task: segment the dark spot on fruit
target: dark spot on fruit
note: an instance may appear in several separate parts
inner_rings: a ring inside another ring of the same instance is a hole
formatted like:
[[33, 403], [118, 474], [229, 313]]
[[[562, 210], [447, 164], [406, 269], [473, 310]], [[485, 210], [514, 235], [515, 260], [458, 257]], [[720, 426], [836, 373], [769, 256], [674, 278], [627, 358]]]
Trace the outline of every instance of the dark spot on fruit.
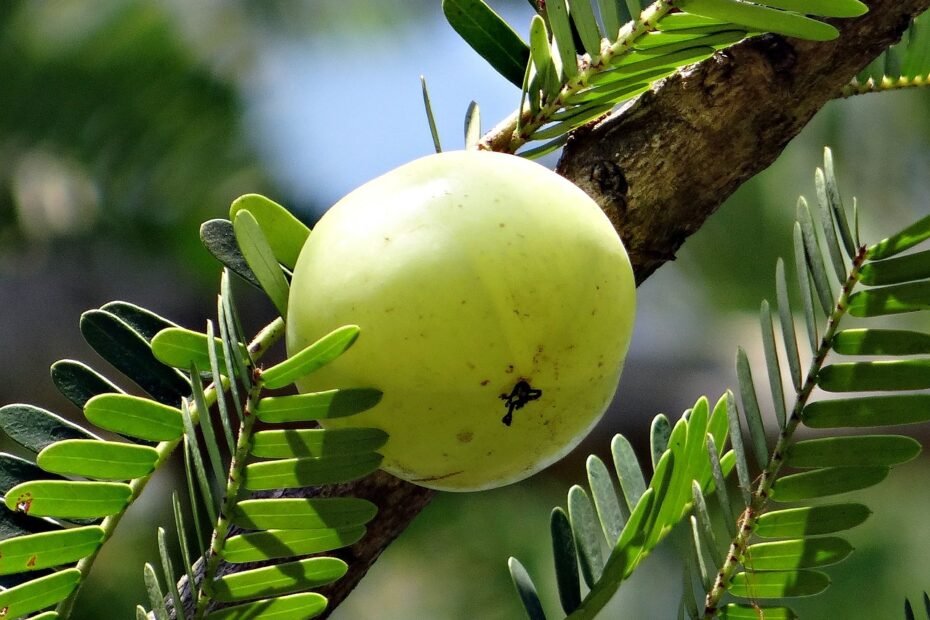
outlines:
[[501, 421], [508, 427], [512, 424], [514, 411], [522, 408], [528, 403], [532, 401], [537, 400], [542, 396], [542, 390], [533, 388], [526, 379], [521, 378], [514, 387], [510, 394], [503, 394], [499, 397], [505, 401], [505, 406], [509, 409]]
[[472, 441], [473, 437], [473, 433], [469, 431], [462, 431], [457, 434], [456, 437], [460, 443], [468, 443]]
[[505, 228], [506, 224], [502, 222], [503, 223], [499, 223], [499, 227], [501, 228]]
[[481, 380], [480, 385], [485, 386], [486, 386], [490, 383], [489, 379], [486, 379], [482, 381]]
[[506, 373], [510, 374], [513, 373], [514, 369], [514, 365], [513, 364], [509, 364], [506, 370]]
[[470, 361], [466, 361], [466, 366], [467, 364], [468, 368], [473, 370], [477, 367], [476, 366], [473, 362]]

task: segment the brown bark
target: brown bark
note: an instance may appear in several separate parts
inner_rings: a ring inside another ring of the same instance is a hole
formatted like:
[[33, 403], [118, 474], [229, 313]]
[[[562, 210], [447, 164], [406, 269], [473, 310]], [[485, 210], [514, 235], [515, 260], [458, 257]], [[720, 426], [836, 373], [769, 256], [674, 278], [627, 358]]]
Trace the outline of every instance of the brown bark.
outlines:
[[566, 146], [556, 169], [595, 198], [614, 223], [630, 255], [639, 283], [674, 256], [681, 245], [741, 184], [771, 164], [789, 142], [824, 104], [834, 98], [859, 70], [902, 35], [912, 17], [930, 6], [930, 0], [867, 0], [871, 11], [859, 19], [834, 21], [842, 34], [836, 41], [817, 43], [766, 36], [743, 42], [682, 73], [673, 76], [622, 109], [588, 129], [576, 133]]
[[[900, 37], [912, 17], [928, 7], [930, 0], [866, 0], [871, 12], [859, 19], [836, 21], [842, 35], [835, 42], [813, 43], [768, 36], [744, 42], [682, 73], [669, 78], [631, 104], [589, 128], [577, 132], [567, 144], [557, 170], [589, 193], [603, 207], [626, 244], [639, 283], [672, 258], [685, 239], [697, 230], [737, 187], [773, 162], [787, 144], [825, 103], [832, 99], [862, 67]], [[372, 500], [381, 508], [366, 537], [342, 556], [351, 564], [348, 575], [322, 591], [330, 600], [330, 612], [340, 604], [378, 557], [430, 500], [434, 492], [379, 474], [357, 483], [343, 486], [339, 491]]]

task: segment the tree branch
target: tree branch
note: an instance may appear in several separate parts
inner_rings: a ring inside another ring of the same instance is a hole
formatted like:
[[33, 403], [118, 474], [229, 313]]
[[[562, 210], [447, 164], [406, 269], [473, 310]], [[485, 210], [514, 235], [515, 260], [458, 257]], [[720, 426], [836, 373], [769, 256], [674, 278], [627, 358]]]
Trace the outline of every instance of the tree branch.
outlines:
[[[862, 18], [835, 22], [842, 34], [836, 42], [811, 43], [768, 36], [741, 43], [686, 71], [665, 80], [631, 104], [589, 128], [576, 132], [565, 148], [557, 170], [591, 195], [604, 208], [628, 249], [638, 283], [644, 280], [666, 261], [673, 259], [678, 248], [741, 184], [771, 164], [789, 142], [824, 104], [834, 98], [856, 73], [902, 34], [911, 18], [928, 7], [930, 0], [865, 0], [871, 11]], [[336, 492], [370, 499], [381, 509], [365, 538], [342, 555], [351, 565], [348, 575], [322, 591], [331, 601], [326, 617], [354, 588], [383, 550], [401, 533], [431, 498], [434, 492], [397, 480], [381, 472], [362, 481], [337, 488]], [[319, 490], [307, 489], [289, 494], [316, 495]]]
[[556, 169], [593, 197], [606, 212], [623, 239], [640, 283], [667, 260], [672, 260], [682, 243], [744, 182], [770, 165], [820, 108], [837, 96], [854, 75], [891, 44], [898, 40], [912, 18], [930, 6], [930, 0], [868, 0], [870, 12], [858, 19], [834, 21], [842, 35], [835, 41], [820, 43], [766, 36], [746, 41], [667, 79], [624, 108], [587, 129], [575, 133], [566, 146]]

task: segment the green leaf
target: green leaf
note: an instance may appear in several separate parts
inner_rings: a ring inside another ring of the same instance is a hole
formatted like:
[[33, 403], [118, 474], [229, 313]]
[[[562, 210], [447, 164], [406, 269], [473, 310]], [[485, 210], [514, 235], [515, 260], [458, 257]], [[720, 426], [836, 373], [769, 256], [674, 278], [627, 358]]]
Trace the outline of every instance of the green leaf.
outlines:
[[389, 436], [379, 428], [340, 428], [338, 429], [294, 429], [262, 431], [254, 434], [250, 451], [253, 456], [261, 458], [319, 457], [365, 453], [375, 451], [384, 446]]
[[31, 405], [23, 404], [11, 404], [0, 408], [0, 426], [10, 438], [28, 450], [38, 452], [47, 446], [58, 441], [68, 439], [85, 439], [98, 440], [99, 438], [80, 427], [50, 412]]
[[883, 466], [873, 466], [871, 467], [842, 467], [822, 468], [780, 477], [774, 484], [771, 496], [776, 502], [791, 502], [813, 499], [863, 489], [877, 484], [886, 478], [890, 468]]
[[628, 514], [632, 512], [646, 490], [646, 486], [642, 470], [632, 446], [624, 436], [617, 434], [611, 441], [611, 451], [617, 475], [626, 504]]
[[366, 532], [366, 528], [361, 525], [339, 528], [302, 529], [296, 530], [273, 529], [246, 533], [235, 536], [226, 541], [223, 551], [223, 558], [226, 562], [235, 563], [254, 562], [320, 553], [352, 545], [360, 540]]
[[229, 214], [229, 220], [234, 222], [239, 212], [243, 210], [248, 211], [258, 223], [278, 262], [291, 269], [295, 266], [300, 252], [310, 234], [310, 229], [299, 220], [286, 208], [264, 196], [256, 194], [245, 194], [232, 202]]
[[749, 573], [741, 572], [734, 576], [729, 587], [729, 591], [732, 595], [743, 598], [756, 599], [765, 599], [810, 596], [818, 594], [826, 589], [830, 583], [829, 577], [824, 573], [818, 571], [804, 570], [796, 571], [770, 571]]
[[748, 358], [743, 348], [739, 347], [737, 353], [736, 368], [744, 414], [750, 434], [754, 454], [759, 468], [764, 470], [768, 464], [769, 456], [764, 427], [758, 402]]
[[930, 394], [906, 394], [902, 395], [864, 397], [849, 399], [824, 400], [808, 404], [801, 413], [804, 424], [812, 428], [828, 428], [885, 426], [925, 422], [930, 420]]
[[851, 315], [857, 317], [868, 317], [911, 312], [930, 309], [930, 280], [927, 280], [872, 289], [858, 292], [849, 297], [848, 310]]
[[52, 381], [63, 395], [78, 407], [82, 409], [90, 398], [99, 394], [108, 393], [122, 393], [122, 390], [104, 377], [83, 363], [72, 360], [60, 360], [51, 365], [51, 371]]
[[59, 474], [109, 480], [128, 480], [144, 476], [152, 472], [158, 459], [158, 453], [154, 448], [115, 442], [91, 440], [65, 440], [46, 447], [38, 454], [37, 464], [47, 471]]
[[781, 538], [811, 536], [833, 533], [850, 529], [863, 523], [872, 512], [866, 505], [855, 503], [838, 503], [787, 509], [767, 512], [759, 517], [755, 531], [756, 535], [767, 538]]
[[743, 560], [744, 565], [752, 571], [783, 570], [792, 570], [802, 568], [813, 568], [834, 564], [843, 560], [854, 550], [851, 544], [843, 538], [835, 537], [816, 537], [751, 544], [746, 551]]
[[182, 415], [184, 427], [183, 443], [185, 451], [189, 454], [192, 472], [197, 483], [197, 490], [207, 512], [209, 523], [215, 523], [217, 519], [217, 503], [207, 475], [200, 448], [196, 435], [188, 404], [185, 400], [182, 404]]
[[182, 562], [189, 584], [196, 583], [194, 577], [185, 525], [181, 506], [177, 491], [172, 491], [172, 510], [174, 518], [176, 534], [178, 538], [178, 543], [181, 553]]
[[190, 386], [186, 378], [175, 369], [165, 366], [155, 358], [147, 341], [127, 324], [111, 313], [100, 310], [91, 310], [83, 314], [80, 321], [80, 328], [83, 336], [98, 354], [123, 373], [159, 402], [168, 405], [178, 405], [182, 397], [190, 395]]
[[650, 443], [652, 463], [654, 470], [658, 467], [658, 464], [666, 450], [668, 446], [672, 429], [668, 419], [664, 414], [659, 414], [653, 418], [650, 429]]
[[83, 576], [79, 570], [72, 568], [50, 574], [0, 592], [0, 609], [4, 610], [6, 616], [10, 618], [18, 618], [58, 603], [66, 598], [74, 591]]
[[281, 316], [286, 318], [289, 292], [289, 285], [265, 234], [254, 216], [248, 210], [239, 210], [236, 214], [233, 224], [237, 242], [251, 269]]
[[219, 446], [217, 442], [209, 407], [207, 403], [200, 375], [196, 366], [192, 366], [191, 370], [194, 404], [200, 417], [200, 427], [202, 438], [202, 445], [206, 450], [214, 476], [214, 482], [218, 488], [224, 488], [227, 481], [227, 470], [223, 463]]
[[709, 591], [713, 586], [713, 573], [717, 568], [707, 563], [700, 536], [698, 524], [695, 517], [691, 516], [688, 520], [691, 528], [691, 534], [690, 539], [691, 543], [692, 556], [697, 565], [698, 570], [702, 586], [705, 591]]
[[149, 310], [134, 304], [122, 301], [112, 301], [103, 305], [100, 309], [116, 316], [129, 326], [149, 343], [160, 330], [178, 326], [175, 323]]
[[897, 390], [914, 390], [930, 388], [930, 359], [919, 359], [917, 360], [896, 360], [865, 362], [845, 362], [826, 366], [820, 370], [817, 376], [818, 386], [822, 389], [833, 392], [882, 391]]
[[678, 492], [672, 485], [676, 481], [675, 453], [670, 449], [664, 453], [657, 466], [649, 487], [655, 491], [655, 504], [652, 511], [645, 520], [643, 525], [645, 536], [641, 545], [642, 553], [647, 553], [652, 550], [662, 537], [664, 533], [664, 527], [669, 515], [675, 507], [671, 500], [673, 491]]
[[[228, 409], [226, 398], [226, 392], [223, 388], [214, 390], [217, 409], [226, 440], [227, 448], [230, 454], [234, 454], [236, 442], [233, 436], [234, 433]], [[212, 346], [208, 346], [209, 369], [212, 377], [221, 377], [219, 362], [219, 355], [225, 346], [221, 338], [219, 344], [214, 338], [214, 329], [212, 321], [207, 321], [206, 334], [207, 342]], [[224, 368], [228, 369], [232, 366], [224, 357]], [[232, 392], [238, 392], [234, 388]]]
[[718, 448], [717, 455], [722, 454], [724, 448], [729, 434], [729, 422], [727, 408], [728, 396], [725, 392], [718, 400], [714, 407], [707, 424], [706, 433], [712, 436], [715, 444]]
[[549, 26], [552, 31], [554, 43], [558, 51], [565, 80], [575, 77], [578, 72], [578, 66], [577, 51], [575, 46], [574, 37], [569, 16], [569, 10], [566, 0], [549, 0], [546, 5], [546, 10]]
[[425, 77], [421, 75], [420, 78], [423, 102], [428, 124], [436, 153], [442, 153], [441, 143], [439, 134], [433, 111], [432, 105]]
[[529, 620], [546, 620], [542, 605], [538, 595], [536, 587], [523, 565], [516, 558], [512, 557], [508, 560], [508, 565], [512, 580], [520, 598]]
[[709, 482], [711, 475], [709, 461], [705, 458], [706, 452], [706, 436], [710, 415], [709, 404], [706, 398], [702, 396], [695, 404], [687, 420], [688, 428], [686, 445], [682, 455], [683, 461], [686, 465], [686, 469], [683, 473], [684, 479], [679, 494], [681, 500], [687, 502], [691, 490], [685, 488], [687, 480], [695, 480], [702, 487]]
[[549, 35], [543, 18], [536, 14], [531, 21], [530, 34], [530, 48], [532, 60], [541, 83], [544, 94], [547, 99], [556, 95], [560, 88], [559, 78], [556, 74], [555, 67], [549, 44]]
[[95, 552], [102, 542], [105, 535], [104, 530], [98, 526], [88, 526], [34, 534], [8, 539], [0, 543], [0, 575], [5, 575], [37, 570], [73, 563]]
[[930, 237], [930, 216], [926, 216], [899, 232], [868, 248], [866, 255], [869, 260], [877, 260], [889, 258], [907, 250]]
[[734, 455], [740, 491], [745, 505], [751, 505], [751, 484], [745, 450], [743, 444], [739, 413], [732, 393], [728, 390], [726, 394], [726, 405], [729, 433]]
[[212, 587], [214, 599], [221, 602], [235, 602], [259, 597], [293, 593], [327, 584], [341, 578], [347, 571], [348, 567], [344, 561], [335, 558], [317, 557], [259, 568], [227, 575], [213, 582]]
[[464, 126], [464, 141], [466, 150], [477, 148], [481, 135], [481, 130], [480, 109], [476, 101], [471, 101], [468, 106], [466, 112]]
[[568, 511], [582, 575], [589, 588], [593, 587], [600, 578], [604, 567], [604, 559], [601, 551], [602, 541], [600, 528], [595, 513], [593, 505], [584, 489], [577, 485], [573, 485], [570, 489], [568, 495]]
[[202, 224], [200, 230], [201, 242], [210, 253], [222, 264], [245, 281], [261, 290], [261, 285], [242, 254], [237, 242], [232, 222], [224, 219], [213, 219]]
[[201, 525], [202, 520], [200, 506], [202, 502], [202, 498], [198, 492], [194, 482], [194, 466], [192, 460], [191, 452], [185, 439], [182, 446], [182, 450], [184, 463], [185, 485], [188, 491], [188, 500], [195, 532], [195, 539], [199, 553], [201, 558], [206, 558], [206, 549], [205, 545], [207, 541], [203, 533]]
[[731, 537], [735, 537], [737, 530], [736, 519], [733, 513], [733, 507], [730, 502], [725, 480], [717, 449], [716, 444], [712, 435], [708, 433], [706, 437], [707, 441], [707, 455], [711, 465], [712, 476], [714, 483], [714, 491], [724, 519], [727, 530]]
[[58, 612], [53, 611], [49, 611], [30, 617], [30, 620], [55, 620], [59, 618]]
[[696, 480], [692, 480], [692, 505], [693, 515], [699, 528], [700, 540], [703, 541], [708, 554], [715, 562], [715, 569], [722, 564], [716, 538], [714, 534], [710, 515], [708, 511], [700, 484]]
[[606, 38], [612, 43], [618, 38], [619, 30], [626, 21], [629, 21], [625, 9], [620, 3], [623, 0], [598, 0], [598, 8], [604, 25]]
[[760, 309], [760, 323], [765, 360], [775, 413], [780, 429], [784, 429], [787, 418], [787, 412], [780, 367], [770, 308], [767, 300], [763, 300]]
[[5, 504], [9, 509], [36, 516], [71, 518], [91, 518], [104, 517], [122, 512], [132, 496], [132, 488], [125, 483], [72, 481], [29, 481], [16, 486], [9, 490], [5, 497]]
[[817, 168], [815, 175], [815, 182], [819, 206], [821, 229], [824, 234], [825, 242], [837, 280], [841, 285], [846, 281], [847, 271], [843, 256], [843, 251], [838, 240], [833, 219], [834, 211], [831, 206], [831, 200], [827, 188], [823, 169]]
[[377, 512], [377, 507], [369, 501], [357, 498], [286, 498], [282, 499], [258, 499], [239, 501], [230, 517], [234, 524], [247, 529], [299, 529], [344, 528], [362, 525], [373, 519]]
[[85, 415], [90, 422], [102, 428], [118, 433], [153, 441], [172, 441], [177, 439], [183, 434], [183, 423], [181, 413], [178, 409], [144, 398], [122, 394], [102, 394], [92, 398], [85, 407]]
[[183, 610], [182, 599], [177, 584], [179, 578], [175, 572], [170, 558], [168, 554], [167, 546], [165, 536], [165, 531], [162, 527], [158, 527], [157, 532], [157, 538], [159, 555], [162, 567], [162, 573], [165, 581], [168, 585], [169, 594], [171, 598], [179, 620], [186, 620], [186, 616]]
[[263, 371], [261, 376], [266, 388], [273, 389], [285, 387], [331, 362], [340, 356], [354, 344], [360, 334], [360, 327], [353, 325], [345, 325], [334, 330], [284, 361]]
[[722, 620], [757, 620], [761, 617], [767, 620], [795, 620], [797, 616], [792, 609], [785, 607], [765, 607], [754, 604], [750, 605], [744, 604], [730, 603], [721, 608], [716, 616]]
[[602, 36], [598, 26], [590, 0], [576, 0], [570, 3], [570, 17], [575, 25], [585, 49], [591, 59], [592, 63], [597, 63], [601, 52], [600, 46]]
[[776, 290], [779, 318], [792, 384], [797, 392], [801, 389], [801, 372], [800, 361], [792, 309], [791, 309], [783, 260], [779, 257], [776, 264]]
[[799, 291], [801, 295], [805, 321], [811, 351], [813, 356], [818, 349], [818, 343], [819, 339], [811, 289], [812, 285], [808, 270], [807, 255], [803, 241], [803, 236], [800, 224], [796, 222], [793, 233], [795, 266], [798, 279]]
[[560, 507], [556, 507], [551, 513], [550, 526], [556, 577], [561, 605], [565, 614], [570, 614], [579, 606], [581, 601], [579, 572], [575, 544], [570, 521], [567, 515]]
[[848, 18], [864, 15], [868, 10], [867, 6], [857, 0], [753, 0], [755, 3], [802, 14], [826, 17]]
[[824, 147], [824, 164], [825, 188], [833, 219], [836, 223], [848, 257], [852, 260], [856, 257], [859, 242], [857, 205], [854, 197], [853, 201], [853, 209], [856, 219], [855, 236], [851, 231], [837, 183], [831, 148]]
[[801, 230], [806, 259], [823, 314], [829, 316], [833, 308], [833, 300], [834, 296], [831, 290], [818, 239], [816, 234], [812, 215], [805, 199], [800, 196], [797, 207], [797, 215]]
[[930, 250], [875, 262], [868, 262], [863, 265], [860, 271], [860, 279], [862, 283], [872, 286], [895, 284], [930, 278]]
[[745, 26], [750, 29], [817, 41], [825, 41], [835, 39], [839, 34], [834, 26], [793, 13], [773, 9], [736, 0], [682, 0], [676, 5], [683, 11], [693, 14], [726, 21]]
[[[163, 363], [187, 371], [193, 364], [200, 369], [207, 369], [211, 368], [209, 353], [209, 342], [205, 334], [182, 328], [176, 327], [166, 329], [158, 333], [153, 339], [151, 344], [154, 355]], [[214, 338], [218, 351], [218, 363], [225, 367], [226, 361], [222, 351], [222, 339]], [[245, 358], [248, 354], [245, 346], [238, 342], [240, 349], [240, 354]]]
[[168, 620], [169, 616], [164, 599], [164, 594], [161, 589], [154, 569], [150, 563], [146, 562], [143, 569], [143, 576], [149, 601], [152, 606], [156, 620]]
[[380, 454], [374, 453], [339, 455], [324, 457], [309, 457], [273, 460], [254, 463], [247, 465], [243, 473], [242, 484], [246, 490], [263, 490], [287, 488], [296, 488], [348, 482], [365, 476], [377, 470], [383, 458]]
[[899, 435], [873, 435], [861, 436], [830, 437], [800, 441], [790, 446], [785, 452], [786, 464], [796, 468], [833, 467], [878, 466], [893, 466], [907, 462], [917, 457], [921, 450], [921, 444], [913, 438]]
[[624, 514], [621, 508], [619, 498], [607, 467], [599, 457], [592, 455], [586, 460], [586, 466], [591, 494], [603, 532], [609, 546], [615, 544], [619, 537], [628, 514]]
[[209, 620], [291, 620], [296, 618], [307, 619], [316, 617], [326, 610], [328, 602], [326, 598], [320, 594], [311, 592], [306, 592], [268, 599], [264, 599], [230, 607], [208, 613], [205, 617]]
[[660, 19], [657, 26], [658, 30], [665, 31], [690, 30], [696, 28], [724, 28], [728, 26], [729, 22], [722, 20], [714, 19], [687, 13], [677, 12], [667, 14]]
[[606, 583], [619, 583], [631, 574], [640, 561], [643, 551], [643, 544], [648, 531], [648, 521], [657, 508], [657, 494], [655, 488], [648, 488], [636, 505], [605, 567]]
[[930, 353], [930, 334], [915, 331], [876, 329], [848, 329], [836, 333], [831, 343], [834, 350], [838, 353], [846, 355], [910, 355]]
[[443, 0], [442, 9], [451, 26], [468, 44], [498, 72], [519, 88], [523, 79], [524, 70], [529, 60], [529, 48], [503, 19], [481, 0]]
[[[662, 49], [652, 49], [636, 51], [621, 55], [611, 63], [614, 68], [602, 71], [590, 77], [588, 84], [595, 85], [650, 77], [653, 71], [658, 71], [653, 75], [660, 75], [669, 70], [674, 71], [682, 66], [703, 60], [712, 55], [715, 49], [706, 42], [717, 42], [719, 37], [711, 39], [699, 39], [701, 45], [688, 47], [674, 52]], [[732, 42], [733, 36], [724, 36], [725, 39]], [[581, 92], [588, 93], [589, 89]]]
[[260, 420], [267, 423], [295, 422], [337, 418], [353, 415], [372, 408], [381, 401], [382, 393], [378, 390], [363, 388], [350, 388], [338, 390], [276, 397], [260, 398], [254, 412]]

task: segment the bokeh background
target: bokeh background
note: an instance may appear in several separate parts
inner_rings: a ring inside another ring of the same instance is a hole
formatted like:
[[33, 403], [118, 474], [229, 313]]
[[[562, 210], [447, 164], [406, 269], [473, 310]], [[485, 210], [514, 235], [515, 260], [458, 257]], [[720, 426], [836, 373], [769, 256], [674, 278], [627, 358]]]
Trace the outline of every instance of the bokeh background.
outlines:
[[[6, 0], [0, 8], [0, 403], [30, 402], [73, 417], [79, 415], [52, 387], [47, 368], [55, 360], [73, 356], [103, 366], [80, 338], [77, 322], [81, 312], [117, 298], [147, 306], [191, 328], [201, 328], [214, 311], [219, 269], [197, 241], [200, 221], [225, 215], [232, 198], [257, 191], [287, 205], [310, 224], [341, 195], [380, 173], [432, 151], [417, 78], [426, 75], [445, 148], [461, 147], [463, 114], [470, 99], [479, 101], [486, 129], [514, 109], [520, 94], [479, 59], [443, 21], [439, 0], [229, 0], [218, 2], [107, 0], [99, 2]], [[798, 194], [813, 195], [813, 172], [825, 144], [833, 146], [843, 194], [859, 198], [864, 238], [875, 240], [927, 213], [930, 181], [930, 92], [903, 92], [829, 103], [775, 164], [737, 192], [679, 254], [641, 287], [635, 338], [614, 406], [596, 431], [571, 457], [532, 480], [497, 491], [439, 497], [388, 552], [334, 618], [514, 619], [522, 616], [505, 567], [508, 555], [520, 557], [556, 607], [548, 537], [548, 513], [583, 476], [584, 455], [606, 452], [611, 435], [620, 431], [633, 441], [645, 461], [648, 421], [659, 411], [675, 417], [704, 393], [714, 400], [735, 382], [732, 359], [739, 344], [761, 361], [756, 318], [760, 299], [773, 297], [774, 261], [790, 254], [793, 214]], [[877, 513], [851, 536], [857, 553], [830, 571], [835, 584], [826, 595], [797, 604], [805, 618], [901, 618], [903, 599], [930, 588], [930, 490], [927, 461], [919, 460], [896, 470], [889, 481], [861, 496]], [[141, 563], [155, 560], [155, 526], [169, 523], [169, 497], [177, 472], [167, 471], [131, 511], [99, 561], [81, 597], [79, 618], [127, 618], [143, 599]], [[680, 588], [675, 554], [660, 550], [622, 590], [609, 617], [673, 618]], [[531, 10], [525, 0], [497, 0], [490, 3], [515, 24], [528, 25]], [[243, 293], [248, 325], [258, 325], [273, 312], [266, 300]], [[756, 379], [765, 391], [761, 366]]]

